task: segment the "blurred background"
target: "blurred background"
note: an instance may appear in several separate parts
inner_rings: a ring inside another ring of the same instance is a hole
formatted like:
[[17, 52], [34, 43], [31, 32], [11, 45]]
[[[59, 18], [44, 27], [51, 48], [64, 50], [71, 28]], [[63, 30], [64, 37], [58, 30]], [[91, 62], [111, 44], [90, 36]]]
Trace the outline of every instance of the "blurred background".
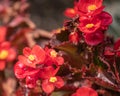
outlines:
[[[40, 36], [38, 35], [43, 35], [40, 37], [45, 37], [40, 39], [40, 40], [42, 42], [45, 44], [51, 37], [51, 33], [47, 33], [50, 32], [63, 26], [63, 22], [69, 18], [66, 18], [63, 13], [64, 12], [66, 8], [72, 8], [74, 0], [27, 0], [30, 5], [28, 12], [30, 16], [30, 20], [28, 14], [23, 15], [25, 7], [28, 5], [26, 3], [25, 6], [19, 5], [19, 2], [15, 4], [12, 5], [11, 3], [7, 6], [6, 2], [4, 5], [4, 2], [11, 1], [15, 2], [18, 1], [26, 1], [24, 0], [0, 0], [0, 10], [1, 14], [0, 15], [3, 13], [0, 20], [1, 20], [0, 23], [2, 25], [8, 24], [9, 27], [11, 27], [11, 29], [9, 29], [9, 34], [7, 34], [7, 38], [5, 40], [9, 41], [10, 39], [12, 43], [12, 45], [17, 46], [18, 55], [21, 54], [22, 54], [22, 49], [27, 45], [26, 42], [26, 40], [28, 44], [29, 42], [28, 46], [33, 46], [39, 38], [36, 38]], [[16, 96], [13, 94], [14, 95], [9, 95], [10, 92], [10, 94], [12, 93], [16, 90], [17, 82], [18, 81], [14, 76], [13, 67], [17, 60], [17, 56], [14, 61], [12, 63], [6, 62], [8, 63], [6, 69], [1, 71], [0, 72], [0, 82], [2, 82], [0, 85], [0, 96]], [[110, 13], [113, 17], [113, 22], [109, 28], [108, 33], [109, 34], [117, 39], [120, 35], [120, 0], [104, 0], [105, 10]], [[4, 12], [1, 11], [2, 9], [1, 5], [7, 9], [6, 13], [8, 13], [4, 15]], [[29, 27], [25, 29], [22, 25], [23, 21], [25, 24], [24, 23], [25, 27], [27, 25]], [[35, 26], [37, 26], [37, 30], [30, 30], [30, 28], [35, 28]], [[20, 7], [22, 9], [21, 6], [23, 7], [23, 14], [21, 11], [21, 10], [19, 11]], [[8, 92], [8, 95], [4, 95], [3, 93], [3, 89], [7, 94]], [[21, 12], [22, 14], [19, 15], [19, 12]], [[2, 33], [1, 35], [0, 39], [2, 37]], [[20, 93], [18, 89], [18, 94]], [[16, 95], [19, 96], [23, 96], [21, 95]], [[4, 1], [3, 3], [2, 5], [2, 1]], [[1, 23], [1, 21], [3, 22], [5, 23]], [[33, 33], [30, 31], [34, 31]], [[12, 38], [9, 37], [13, 36], [12, 37]], [[41, 40], [41, 39], [44, 40], [42, 41]], [[15, 7], [17, 6], [18, 8]], [[31, 22], [33, 21], [34, 23]], [[18, 33], [16, 34], [13, 33]], [[41, 44], [42, 47], [42, 43]]]

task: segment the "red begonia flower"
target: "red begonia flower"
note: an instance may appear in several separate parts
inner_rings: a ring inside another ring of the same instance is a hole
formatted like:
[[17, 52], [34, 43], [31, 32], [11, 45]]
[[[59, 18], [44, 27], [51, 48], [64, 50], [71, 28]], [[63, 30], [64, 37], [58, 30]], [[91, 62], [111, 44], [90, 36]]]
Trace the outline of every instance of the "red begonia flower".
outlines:
[[96, 31], [96, 30], [100, 28], [101, 22], [101, 20], [97, 18], [89, 18], [91, 19], [84, 18], [80, 18], [80, 22], [79, 27], [80, 31], [84, 32], [85, 33], [92, 33]]
[[83, 87], [79, 88], [76, 92], [77, 93], [72, 94], [72, 96], [98, 96], [98, 94], [94, 89], [87, 87]]
[[93, 46], [97, 45], [102, 42], [103, 42], [104, 38], [104, 34], [99, 30], [93, 33], [87, 34], [84, 35], [85, 42], [89, 45]]
[[64, 82], [62, 78], [58, 76], [53, 76], [55, 77], [51, 77], [47, 79], [43, 80], [42, 84], [42, 88], [44, 91], [44, 92], [49, 94], [50, 93], [56, 88], [54, 87], [59, 88], [60, 88], [64, 86]]
[[0, 70], [4, 70], [6, 62], [9, 62], [14, 60], [16, 56], [16, 52], [14, 48], [11, 48], [10, 42], [2, 42], [0, 45], [0, 68], [1, 66]]
[[45, 59], [45, 64], [48, 65], [54, 65], [58, 66], [63, 64], [64, 62], [64, 60], [62, 56], [60, 56], [58, 52], [57, 53], [54, 49], [50, 49], [46, 48], [45, 49], [47, 56], [46, 61]]
[[[76, 6], [77, 7], [75, 7], [78, 14], [80, 14], [80, 16], [86, 15], [90, 15], [95, 14], [93, 15], [98, 14], [103, 10], [104, 7], [102, 5], [103, 0], [79, 0], [79, 1]], [[97, 10], [97, 11], [96, 12], [96, 10]]]
[[25, 47], [23, 50], [23, 55], [21, 55], [18, 57], [19, 61], [26, 65], [30, 67], [36, 68], [36, 66], [43, 63], [46, 57], [45, 51], [40, 47], [40, 46], [36, 45], [31, 49], [29, 47]]
[[54, 90], [55, 87], [60, 88], [64, 85], [64, 82], [61, 77], [57, 76], [55, 76], [57, 73], [59, 69], [59, 67], [56, 68], [56, 69], [51, 66], [47, 66], [49, 67], [45, 67], [45, 68], [40, 70], [39, 74], [41, 79], [43, 79], [42, 84], [42, 88], [44, 91], [45, 92], [49, 94], [50, 93]]
[[74, 8], [67, 8], [64, 13], [65, 16], [71, 18], [75, 17], [77, 13], [76, 12]]

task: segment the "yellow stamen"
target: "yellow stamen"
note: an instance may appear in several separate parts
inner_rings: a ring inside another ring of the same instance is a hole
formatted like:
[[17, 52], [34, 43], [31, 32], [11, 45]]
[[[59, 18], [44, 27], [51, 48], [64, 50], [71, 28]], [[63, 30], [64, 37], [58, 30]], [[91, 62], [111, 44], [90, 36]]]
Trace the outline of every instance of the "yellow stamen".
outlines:
[[70, 11], [70, 13], [74, 14], [75, 12], [75, 10], [71, 8]]
[[53, 83], [57, 81], [57, 78], [55, 77], [50, 77], [49, 82], [52, 82]]
[[2, 50], [0, 53], [0, 59], [6, 59], [8, 56], [8, 51], [6, 50]]
[[94, 24], [90, 23], [92, 24], [88, 24], [84, 27], [88, 28], [90, 28], [94, 27]]
[[34, 61], [35, 59], [34, 55], [29, 55], [28, 58], [30, 61]]
[[56, 32], [54, 33], [61, 33], [61, 31], [65, 31], [65, 27], [60, 28], [56, 29]]
[[93, 11], [97, 9], [97, 6], [95, 5], [89, 5], [88, 8], [89, 11]]
[[57, 56], [57, 52], [53, 50], [50, 52], [50, 54], [52, 57], [56, 57]]

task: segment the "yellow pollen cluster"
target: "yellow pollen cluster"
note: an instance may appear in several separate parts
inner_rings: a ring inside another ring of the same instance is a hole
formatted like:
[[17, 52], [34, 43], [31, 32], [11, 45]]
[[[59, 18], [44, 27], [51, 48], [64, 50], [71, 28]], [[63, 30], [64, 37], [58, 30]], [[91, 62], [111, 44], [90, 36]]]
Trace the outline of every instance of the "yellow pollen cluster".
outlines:
[[29, 55], [28, 58], [30, 61], [34, 61], [35, 59], [34, 55]]
[[92, 24], [87, 24], [85, 27], [89, 29], [90, 28], [94, 27], [94, 24], [90, 23]]
[[6, 59], [8, 56], [8, 51], [6, 50], [2, 50], [0, 53], [0, 59]]
[[53, 50], [50, 52], [50, 54], [52, 57], [56, 57], [57, 56], [57, 52]]
[[75, 12], [75, 10], [71, 8], [70, 11], [73, 15]]
[[89, 11], [93, 11], [97, 9], [97, 6], [95, 5], [89, 5], [88, 8]]
[[57, 81], [57, 78], [55, 77], [50, 77], [49, 82], [52, 82], [53, 83]]

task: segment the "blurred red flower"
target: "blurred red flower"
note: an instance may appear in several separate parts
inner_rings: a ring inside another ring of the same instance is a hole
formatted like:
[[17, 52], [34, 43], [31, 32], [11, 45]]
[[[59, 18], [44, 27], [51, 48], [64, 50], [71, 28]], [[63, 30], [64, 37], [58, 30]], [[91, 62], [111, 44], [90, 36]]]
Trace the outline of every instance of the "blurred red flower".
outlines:
[[0, 26], [0, 42], [2, 42], [6, 40], [6, 37], [7, 27], [3, 26]]
[[76, 14], [76, 10], [73, 8], [67, 8], [64, 13], [65, 16], [71, 18], [75, 17], [77, 13]]
[[98, 94], [94, 89], [87, 87], [83, 87], [79, 88], [76, 92], [77, 93], [72, 94], [72, 96], [98, 96]]
[[12, 48], [10, 42], [6, 42], [8, 41], [0, 43], [0, 70], [4, 70], [6, 63], [6, 62], [11, 61], [13, 61], [16, 57], [16, 52], [14, 48]]

